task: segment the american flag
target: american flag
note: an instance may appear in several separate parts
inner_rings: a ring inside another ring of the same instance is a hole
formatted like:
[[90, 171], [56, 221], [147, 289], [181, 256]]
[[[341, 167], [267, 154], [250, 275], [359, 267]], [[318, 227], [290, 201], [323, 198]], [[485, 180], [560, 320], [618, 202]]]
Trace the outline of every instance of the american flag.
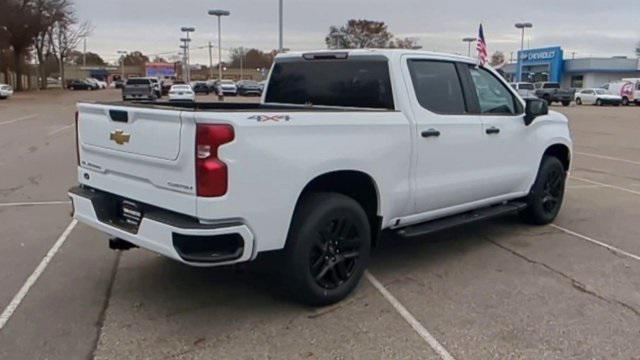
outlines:
[[484, 66], [488, 61], [488, 53], [482, 24], [480, 24], [479, 30], [479, 34], [477, 44], [478, 60], [480, 65]]

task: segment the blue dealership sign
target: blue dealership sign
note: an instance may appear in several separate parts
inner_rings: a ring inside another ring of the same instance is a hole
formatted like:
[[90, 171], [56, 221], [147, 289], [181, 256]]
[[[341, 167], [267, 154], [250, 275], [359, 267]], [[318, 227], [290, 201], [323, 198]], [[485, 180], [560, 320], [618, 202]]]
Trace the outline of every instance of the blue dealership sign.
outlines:
[[531, 66], [543, 66], [547, 65], [549, 70], [549, 81], [554, 82], [561, 82], [563, 70], [563, 51], [561, 47], [548, 47], [550, 48], [531, 49], [518, 52], [517, 77], [520, 82], [522, 80], [523, 68]]

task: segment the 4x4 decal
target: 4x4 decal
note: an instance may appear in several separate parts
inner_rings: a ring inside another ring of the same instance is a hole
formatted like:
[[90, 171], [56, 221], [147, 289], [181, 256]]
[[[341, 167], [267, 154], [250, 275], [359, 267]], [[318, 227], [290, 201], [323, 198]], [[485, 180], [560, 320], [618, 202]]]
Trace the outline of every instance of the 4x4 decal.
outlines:
[[276, 122], [285, 121], [290, 121], [290, 116], [288, 115], [255, 115], [248, 117], [248, 119], [255, 120], [258, 122], [265, 122], [272, 121]]

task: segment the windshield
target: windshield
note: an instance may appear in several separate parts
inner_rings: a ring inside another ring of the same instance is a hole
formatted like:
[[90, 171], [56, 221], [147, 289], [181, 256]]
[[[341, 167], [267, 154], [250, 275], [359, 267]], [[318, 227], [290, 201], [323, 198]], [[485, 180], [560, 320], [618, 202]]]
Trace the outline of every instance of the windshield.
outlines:
[[130, 79], [128, 80], [127, 81], [127, 85], [149, 85], [150, 83], [151, 82], [147, 79]]
[[366, 59], [355, 59], [323, 61], [285, 61], [278, 63], [274, 66], [268, 86], [266, 98], [266, 103], [298, 104], [389, 109], [394, 108], [387, 58], [370, 57]]

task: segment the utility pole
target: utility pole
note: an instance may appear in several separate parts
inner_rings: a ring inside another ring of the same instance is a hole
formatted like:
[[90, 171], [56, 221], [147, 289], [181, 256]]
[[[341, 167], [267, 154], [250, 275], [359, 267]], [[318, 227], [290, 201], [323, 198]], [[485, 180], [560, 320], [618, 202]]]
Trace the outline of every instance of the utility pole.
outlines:
[[190, 38], [190, 34], [191, 32], [195, 32], [195, 28], [193, 27], [182, 27], [181, 30], [182, 32], [186, 33], [186, 38], [182, 38], [181, 41], [183, 41], [185, 46], [184, 50], [185, 54], [185, 68], [186, 82], [189, 83], [191, 82], [190, 70], [189, 61], [190, 54], [189, 53], [189, 44], [191, 40]]
[[243, 80], [244, 74], [244, 48], [242, 47], [240, 47], [240, 79]]
[[83, 39], [83, 67], [86, 67], [86, 51], [87, 53], [86, 46], [86, 35]]
[[120, 50], [116, 52], [122, 57], [121, 64], [122, 70], [121, 77], [121, 81], [125, 82], [125, 58], [127, 54], [127, 51], [122, 51]]

